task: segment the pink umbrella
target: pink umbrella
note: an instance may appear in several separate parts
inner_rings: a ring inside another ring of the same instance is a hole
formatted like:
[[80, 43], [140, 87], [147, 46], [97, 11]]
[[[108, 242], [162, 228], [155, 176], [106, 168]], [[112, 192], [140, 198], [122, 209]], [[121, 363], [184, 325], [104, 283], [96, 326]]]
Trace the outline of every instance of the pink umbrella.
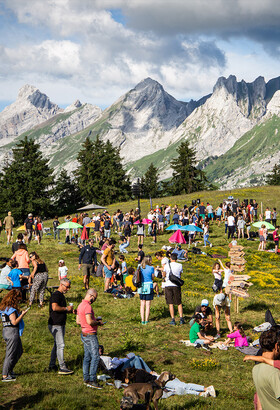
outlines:
[[87, 233], [86, 226], [84, 226], [83, 229], [81, 236], [81, 240], [85, 240], [88, 239], [88, 234]]
[[[143, 220], [142, 218], [142, 223], [145, 224], [151, 224], [152, 222], [152, 220], [145, 218]], [[138, 221], [134, 222], [134, 224], [139, 224], [140, 223], [139, 219]]]
[[177, 230], [177, 231], [173, 233], [171, 237], [169, 238], [169, 242], [171, 243], [175, 243], [186, 244], [186, 241], [181, 231], [179, 230]]

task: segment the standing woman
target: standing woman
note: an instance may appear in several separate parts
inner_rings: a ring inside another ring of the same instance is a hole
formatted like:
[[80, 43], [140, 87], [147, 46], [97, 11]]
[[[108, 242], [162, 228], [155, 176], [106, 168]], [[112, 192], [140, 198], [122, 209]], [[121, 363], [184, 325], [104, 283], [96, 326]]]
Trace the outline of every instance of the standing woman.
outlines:
[[279, 226], [276, 226], [274, 231], [273, 234], [273, 238], [275, 245], [275, 251], [276, 255], [278, 253], [279, 243], [279, 237], [278, 232]]
[[13, 370], [16, 364], [20, 358], [23, 352], [22, 345], [20, 337], [23, 331], [24, 324], [22, 320], [28, 309], [20, 313], [19, 310], [19, 303], [21, 299], [21, 291], [13, 289], [5, 296], [0, 304], [0, 313], [2, 321], [3, 327], [3, 338], [6, 343], [6, 354], [3, 365], [2, 376], [2, 382], [14, 381], [17, 379], [13, 374]]
[[137, 223], [137, 231], [138, 241], [138, 245], [141, 244], [143, 245], [144, 237], [144, 230], [145, 228], [143, 222], [142, 224], [142, 220], [141, 218], [138, 225]]
[[204, 222], [203, 232], [204, 246], [205, 247], [207, 246], [207, 242], [212, 248], [212, 244], [209, 240], [209, 224], [208, 222]]
[[143, 325], [148, 323], [150, 311], [150, 306], [153, 299], [154, 294], [153, 289], [154, 267], [151, 266], [152, 258], [149, 256], [145, 256], [139, 267], [141, 275], [141, 286], [138, 290], [140, 297], [140, 308], [141, 322]]
[[265, 225], [263, 224], [259, 230], [259, 239], [260, 241], [258, 249], [260, 251], [264, 251], [265, 247], [264, 249], [265, 237]]
[[29, 256], [32, 263], [34, 269], [33, 270], [29, 278], [29, 284], [31, 284], [31, 280], [33, 279], [33, 283], [30, 295], [29, 305], [31, 306], [33, 302], [35, 295], [36, 292], [40, 293], [39, 294], [39, 307], [43, 307], [44, 295], [48, 279], [48, 270], [45, 263], [42, 261], [36, 252], [32, 252]]
[[36, 238], [38, 242], [38, 244], [40, 244], [42, 239], [43, 233], [43, 225], [42, 221], [40, 217], [37, 217], [37, 220], [35, 226], [35, 230]]

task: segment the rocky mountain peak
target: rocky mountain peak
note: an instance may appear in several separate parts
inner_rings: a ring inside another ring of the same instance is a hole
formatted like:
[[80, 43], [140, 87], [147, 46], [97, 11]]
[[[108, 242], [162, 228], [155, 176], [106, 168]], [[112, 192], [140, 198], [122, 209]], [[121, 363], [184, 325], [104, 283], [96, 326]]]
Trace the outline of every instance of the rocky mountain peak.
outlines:
[[218, 79], [213, 89], [213, 93], [216, 93], [223, 88], [230, 94], [235, 95], [236, 95], [237, 91], [237, 81], [236, 76], [232, 75], [231, 75], [227, 78], [223, 77], [223, 76], [219, 78]]
[[226, 91], [230, 95], [232, 95], [235, 101], [239, 107], [243, 115], [247, 117], [259, 118], [263, 116], [266, 110], [266, 103], [265, 99], [266, 93], [266, 84], [264, 78], [260, 76], [251, 83], [248, 83], [243, 80], [238, 82], [235, 75], [230, 75], [228, 78], [222, 77], [219, 78], [213, 90], [213, 94], [216, 95], [222, 90]]
[[39, 89], [31, 85], [27, 84], [20, 89], [18, 95], [17, 100], [13, 103], [5, 108], [0, 114], [0, 139], [12, 139], [17, 136], [50, 118], [62, 111], [57, 104], [52, 103], [46, 94], [41, 93]]
[[35, 91], [39, 89], [32, 85], [27, 84], [25, 85], [19, 89], [18, 95], [18, 99], [26, 99], [35, 92]]
[[66, 108], [65, 108], [64, 112], [69, 112], [77, 109], [78, 108], [82, 107], [82, 102], [81, 104], [80, 100], [77, 99], [75, 102]]

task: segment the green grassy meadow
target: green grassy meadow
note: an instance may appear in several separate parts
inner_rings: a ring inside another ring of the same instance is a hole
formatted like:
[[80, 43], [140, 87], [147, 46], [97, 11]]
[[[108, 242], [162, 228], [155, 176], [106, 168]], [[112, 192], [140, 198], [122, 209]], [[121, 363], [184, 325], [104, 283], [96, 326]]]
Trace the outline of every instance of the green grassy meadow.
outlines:
[[[99, 342], [105, 346], [105, 354], [122, 357], [131, 352], [142, 356], [151, 368], [159, 373], [164, 370], [170, 370], [182, 381], [200, 384], [207, 386], [213, 384], [217, 392], [217, 398], [199, 398], [193, 395], [175, 396], [160, 401], [160, 409], [168, 410], [191, 409], [253, 409], [254, 386], [251, 375], [253, 363], [243, 363], [243, 355], [232, 347], [227, 351], [213, 350], [211, 355], [204, 350], [186, 346], [180, 343], [180, 339], [189, 339], [189, 325], [172, 327], [167, 324], [170, 320], [168, 308], [163, 296], [154, 299], [151, 306], [150, 323], [145, 326], [141, 325], [139, 308], [140, 304], [138, 296], [132, 299], [115, 299], [111, 295], [103, 293], [103, 279], [91, 278], [91, 285], [99, 291], [99, 296], [93, 307], [97, 315], [101, 315], [106, 325], [99, 330]], [[25, 329], [22, 339], [24, 353], [14, 371], [19, 374], [15, 383], [0, 383], [0, 407], [4, 409], [21, 409], [25, 408], [46, 409], [85, 409], [94, 408], [110, 410], [119, 408], [122, 391], [105, 385], [103, 390], [90, 389], [83, 385], [82, 365], [83, 355], [83, 347], [80, 337], [80, 328], [75, 324], [75, 315], [69, 315], [66, 327], [65, 344], [65, 356], [68, 366], [76, 372], [72, 375], [66, 376], [43, 372], [48, 365], [53, 339], [47, 328], [49, 294], [45, 292], [46, 306], [40, 310], [35, 303], [25, 317]], [[257, 252], [258, 241], [238, 241], [245, 249], [247, 263], [245, 273], [249, 274], [254, 285], [250, 289], [250, 299], [240, 299], [240, 311], [237, 315], [232, 307], [232, 322], [238, 320], [243, 323], [246, 334], [256, 339], [257, 335], [252, 332], [253, 327], [263, 322], [266, 309], [270, 308], [276, 320], [279, 319], [280, 258], [273, 253]], [[69, 270], [69, 276], [72, 281], [72, 287], [66, 296], [68, 302], [73, 302], [76, 308], [84, 294], [81, 271], [77, 270], [79, 252], [76, 246], [55, 242], [52, 236], [45, 235], [40, 246], [33, 240], [27, 250], [38, 252], [49, 268], [50, 285], [58, 284], [57, 274], [58, 260], [63, 258]], [[190, 254], [189, 262], [183, 262], [185, 283], [182, 289], [184, 313], [187, 323], [194, 311], [195, 306], [204, 298], [208, 299], [211, 306], [214, 294], [212, 290], [213, 278], [211, 271], [214, 260], [208, 256]], [[280, 208], [280, 187], [259, 187], [229, 191], [203, 192], [190, 195], [157, 199], [153, 201], [153, 206], [163, 203], [182, 206], [194, 199], [209, 200], [215, 207], [230, 194], [241, 199], [254, 198], [265, 206]], [[228, 256], [228, 241], [224, 233], [224, 225], [218, 226], [211, 224], [210, 239], [214, 246], [206, 252]], [[164, 245], [168, 244], [170, 233], [158, 236], [158, 244], [151, 244], [151, 237], [146, 237], [144, 243], [144, 251], [152, 255]], [[134, 259], [137, 254], [137, 236], [132, 236], [127, 259], [128, 266], [136, 266]], [[0, 238], [0, 256], [11, 256], [11, 247], [7, 247], [5, 235], [3, 231]], [[109, 212], [120, 208], [125, 212], [137, 206], [136, 201], [127, 203], [115, 204], [108, 207]], [[2, 366], [5, 352], [5, 342], [0, 338], [0, 366]], [[149, 200], [141, 200], [142, 216], [146, 215], [150, 205]], [[221, 327], [223, 336], [229, 333], [222, 313]], [[46, 222], [44, 226], [51, 226], [52, 220]], [[158, 265], [157, 260], [153, 258], [154, 265]], [[197, 246], [202, 247], [202, 241]]]

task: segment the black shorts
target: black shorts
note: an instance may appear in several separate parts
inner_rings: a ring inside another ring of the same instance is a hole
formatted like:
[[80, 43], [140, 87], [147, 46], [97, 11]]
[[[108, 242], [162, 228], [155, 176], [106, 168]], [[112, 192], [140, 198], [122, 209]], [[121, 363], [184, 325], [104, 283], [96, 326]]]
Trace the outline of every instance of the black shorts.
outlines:
[[171, 304], [176, 305], [180, 305], [182, 304], [181, 297], [181, 288], [176, 286], [169, 286], [164, 288], [165, 290], [165, 296], [166, 302], [169, 306]]
[[140, 295], [140, 300], [144, 300], [149, 301], [153, 300], [154, 294], [153, 290], [150, 294], [140, 294], [139, 297]]

